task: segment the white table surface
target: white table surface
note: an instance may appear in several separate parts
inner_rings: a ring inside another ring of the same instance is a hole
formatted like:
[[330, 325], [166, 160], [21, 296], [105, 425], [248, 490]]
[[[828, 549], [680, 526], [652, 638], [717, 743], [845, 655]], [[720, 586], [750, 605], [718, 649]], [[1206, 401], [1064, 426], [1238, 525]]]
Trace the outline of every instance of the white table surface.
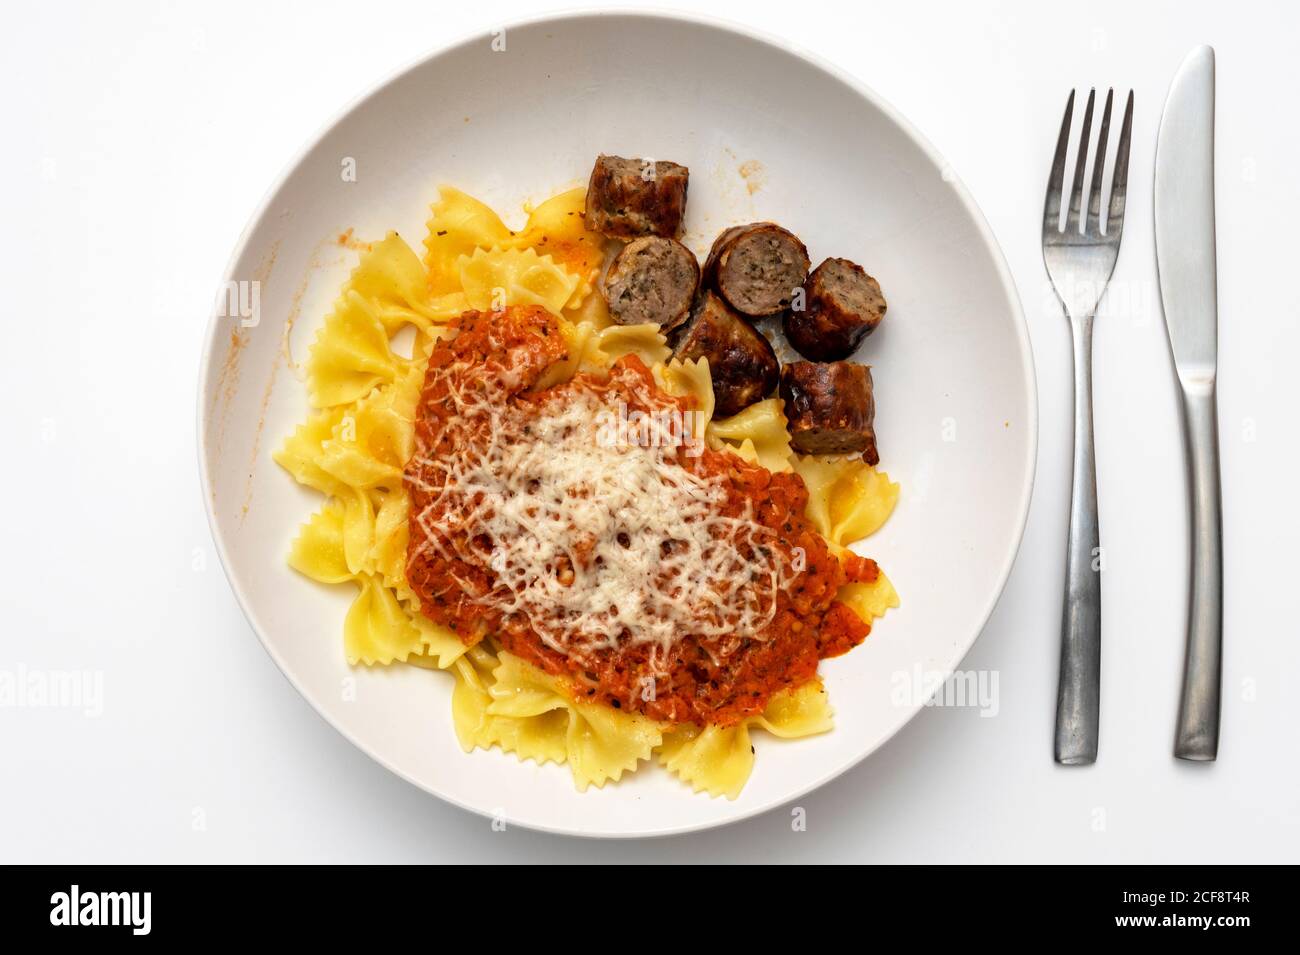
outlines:
[[[1151, 862], [1298, 861], [1300, 842], [1300, 751], [1292, 680], [1300, 673], [1297, 621], [1297, 391], [1283, 370], [1300, 349], [1295, 223], [1300, 222], [1297, 42], [1300, 11], [1294, 4], [1182, 2], [790, 4], [713, 2], [711, 12], [784, 37], [852, 71], [907, 115], [945, 155], [985, 211], [1020, 287], [1037, 362], [1042, 420], [1036, 490], [1022, 551], [997, 611], [963, 667], [998, 673], [999, 711], [928, 708], [874, 757], [803, 801], [808, 830], [792, 832], [788, 808], [713, 832], [660, 841], [600, 843], [508, 830], [439, 802], [383, 770], [327, 726], [284, 680], [243, 620], [215, 557], [198, 492], [194, 429], [196, 375], [206, 315], [227, 255], [261, 195], [304, 140], [364, 87], [448, 41], [537, 11], [525, 3], [336, 2], [226, 3], [30, 4], [12, 13], [0, 38], [3, 317], [0, 671], [93, 669], [103, 673], [103, 712], [0, 705], [0, 861], [631, 861], [770, 860]], [[1220, 377], [1226, 568], [1223, 744], [1217, 765], [1184, 764], [1170, 757], [1186, 616], [1186, 500], [1172, 369], [1156, 286], [1150, 207], [1155, 130], [1168, 83], [1184, 52], [1204, 41], [1217, 46]], [[1059, 769], [1051, 758], [1070, 455], [1070, 342], [1041, 267], [1039, 231], [1043, 185], [1066, 91], [1073, 85], [1133, 86], [1136, 100], [1128, 222], [1109, 301], [1094, 339], [1098, 477], [1105, 557], [1101, 759], [1093, 768]]]

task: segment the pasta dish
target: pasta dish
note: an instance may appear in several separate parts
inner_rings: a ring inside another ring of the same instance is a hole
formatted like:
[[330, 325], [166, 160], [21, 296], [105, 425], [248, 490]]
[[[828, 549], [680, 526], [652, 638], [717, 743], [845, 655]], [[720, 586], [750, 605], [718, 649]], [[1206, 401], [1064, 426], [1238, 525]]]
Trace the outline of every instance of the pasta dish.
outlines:
[[[312, 413], [274, 455], [295, 480], [325, 496], [290, 547], [290, 565], [314, 581], [359, 589], [342, 625], [346, 660], [356, 666], [410, 665], [450, 674], [453, 727], [465, 751], [496, 748], [523, 759], [567, 765], [579, 790], [616, 780], [655, 760], [697, 791], [736, 798], [755, 765], [751, 730], [789, 739], [829, 731], [832, 711], [817, 666], [859, 645], [898, 596], [876, 562], [848, 548], [878, 530], [893, 509], [899, 489], [878, 466], [870, 368], [849, 358], [886, 311], [877, 282], [848, 259], [828, 259], [814, 270], [800, 239], [771, 222], [723, 231], [703, 265], [678, 239], [686, 203], [686, 166], [600, 156], [587, 188], [564, 192], [530, 210], [526, 226], [514, 232], [486, 204], [446, 186], [432, 208], [421, 256], [396, 232], [368, 245], [318, 334], [305, 367]], [[770, 342], [780, 334], [808, 360], [780, 363]]]

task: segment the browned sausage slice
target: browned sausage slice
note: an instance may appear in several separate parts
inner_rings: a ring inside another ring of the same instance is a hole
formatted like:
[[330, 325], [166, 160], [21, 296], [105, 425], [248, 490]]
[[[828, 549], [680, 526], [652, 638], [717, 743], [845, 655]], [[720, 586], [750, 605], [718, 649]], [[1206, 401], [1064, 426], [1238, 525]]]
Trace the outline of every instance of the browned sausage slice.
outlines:
[[587, 188], [585, 224], [587, 228], [613, 238], [628, 239], [649, 235], [673, 238], [680, 233], [686, 205], [689, 172], [687, 167], [671, 162], [602, 155], [596, 161]]
[[782, 371], [780, 390], [793, 449], [804, 454], [845, 454], [861, 452], [864, 461], [873, 467], [879, 461], [873, 424], [874, 410], [872, 378], [868, 366], [846, 361], [823, 363], [801, 361], [787, 364]]
[[696, 302], [687, 325], [682, 329], [674, 349], [674, 357], [684, 360], [708, 358], [715, 399], [715, 417], [729, 417], [771, 393], [779, 380], [779, 363], [769, 341], [711, 291], [704, 291]]
[[857, 264], [843, 258], [828, 258], [816, 268], [807, 279], [805, 309], [787, 311], [783, 318], [783, 329], [791, 345], [806, 358], [818, 361], [831, 361], [847, 358], [883, 319], [887, 306], [878, 283]]
[[622, 325], [656, 323], [666, 332], [675, 328], [687, 319], [700, 282], [700, 267], [693, 252], [676, 240], [652, 236], [637, 238], [626, 245], [612, 262], [602, 284], [602, 291], [614, 321]]
[[732, 308], [750, 317], [773, 315], [790, 306], [794, 293], [806, 280], [810, 263], [806, 247], [794, 234], [771, 222], [762, 222], [728, 228], [717, 237], [707, 258], [704, 270], [704, 280], [713, 286]]

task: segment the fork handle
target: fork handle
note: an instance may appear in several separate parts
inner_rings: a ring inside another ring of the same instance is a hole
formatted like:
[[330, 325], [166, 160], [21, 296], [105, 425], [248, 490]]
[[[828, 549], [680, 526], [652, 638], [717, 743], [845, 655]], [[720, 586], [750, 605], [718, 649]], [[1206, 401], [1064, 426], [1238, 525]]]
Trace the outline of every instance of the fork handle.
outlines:
[[1096, 760], [1098, 743], [1101, 635], [1101, 573], [1092, 406], [1092, 315], [1070, 322], [1073, 333], [1074, 369], [1074, 440], [1072, 488], [1054, 753], [1056, 762], [1067, 765], [1091, 764]]
[[1220, 715], [1222, 631], [1222, 548], [1221, 503], [1215, 390], [1213, 384], [1183, 387], [1183, 413], [1189, 456], [1191, 527], [1191, 576], [1189, 620], [1181, 702], [1176, 735], [1175, 756], [1186, 760], [1211, 761], [1217, 757]]

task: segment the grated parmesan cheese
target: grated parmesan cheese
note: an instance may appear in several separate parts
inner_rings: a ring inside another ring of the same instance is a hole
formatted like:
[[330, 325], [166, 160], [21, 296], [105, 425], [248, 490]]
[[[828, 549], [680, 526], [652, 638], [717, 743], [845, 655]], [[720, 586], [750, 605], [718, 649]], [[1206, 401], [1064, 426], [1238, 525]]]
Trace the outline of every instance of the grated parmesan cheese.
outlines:
[[778, 591], [789, 583], [791, 570], [773, 540], [774, 532], [755, 520], [750, 499], [733, 515], [723, 477], [683, 467], [678, 407], [631, 374], [622, 378], [640, 406], [664, 410], [639, 419], [634, 441], [612, 440], [610, 422], [627, 408], [618, 392], [566, 387], [537, 400], [513, 401], [510, 391], [519, 384], [507, 367], [452, 365], [438, 371], [447, 386], [448, 411], [441, 429], [419, 447], [407, 474], [429, 497], [414, 518], [423, 532], [422, 546], [489, 571], [490, 588], [457, 581], [479, 603], [522, 618], [551, 649], [581, 659], [598, 650], [649, 644], [654, 665], [684, 636], [694, 634], [716, 659], [732, 653], [745, 638], [758, 638], [775, 616]]

